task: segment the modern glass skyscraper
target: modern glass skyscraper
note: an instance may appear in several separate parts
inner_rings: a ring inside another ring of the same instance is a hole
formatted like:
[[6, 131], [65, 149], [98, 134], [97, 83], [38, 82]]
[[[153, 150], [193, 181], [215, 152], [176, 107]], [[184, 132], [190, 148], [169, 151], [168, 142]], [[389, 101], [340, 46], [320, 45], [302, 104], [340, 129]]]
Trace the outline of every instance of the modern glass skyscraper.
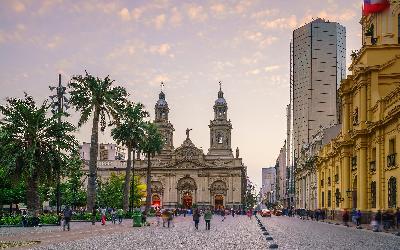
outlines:
[[293, 31], [291, 46], [291, 116], [291, 142], [290, 155], [296, 158], [299, 154], [302, 146], [310, 142], [313, 134], [315, 134], [320, 127], [326, 127], [340, 123], [337, 93], [341, 80], [345, 78], [346, 74], [346, 31], [345, 27], [335, 22], [330, 22], [319, 18]]

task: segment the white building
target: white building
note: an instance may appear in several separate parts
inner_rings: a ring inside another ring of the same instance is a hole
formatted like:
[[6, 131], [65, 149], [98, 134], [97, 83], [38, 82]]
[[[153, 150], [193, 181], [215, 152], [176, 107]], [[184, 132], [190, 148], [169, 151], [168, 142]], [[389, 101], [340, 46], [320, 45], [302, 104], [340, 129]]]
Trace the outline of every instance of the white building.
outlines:
[[276, 171], [275, 167], [270, 167], [268, 168], [262, 168], [262, 185], [261, 192], [262, 200], [265, 204], [266, 202], [270, 203], [275, 203], [276, 201], [276, 192], [275, 188], [276, 178]]
[[[115, 144], [109, 143], [100, 143], [99, 145], [98, 152], [98, 156], [97, 160], [103, 161], [124, 160], [125, 160], [126, 151], [124, 147], [119, 146]], [[83, 142], [83, 143], [80, 147], [80, 153], [81, 159], [86, 160], [90, 160], [90, 148], [91, 144], [89, 143]]]

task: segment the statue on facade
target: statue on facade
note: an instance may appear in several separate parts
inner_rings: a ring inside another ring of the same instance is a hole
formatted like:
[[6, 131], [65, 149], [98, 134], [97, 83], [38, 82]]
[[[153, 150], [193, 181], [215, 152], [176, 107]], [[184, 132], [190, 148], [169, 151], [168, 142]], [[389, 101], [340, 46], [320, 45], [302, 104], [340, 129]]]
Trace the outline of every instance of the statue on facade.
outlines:
[[189, 134], [192, 129], [187, 128], [186, 130], [186, 134], [188, 140], [189, 138]]

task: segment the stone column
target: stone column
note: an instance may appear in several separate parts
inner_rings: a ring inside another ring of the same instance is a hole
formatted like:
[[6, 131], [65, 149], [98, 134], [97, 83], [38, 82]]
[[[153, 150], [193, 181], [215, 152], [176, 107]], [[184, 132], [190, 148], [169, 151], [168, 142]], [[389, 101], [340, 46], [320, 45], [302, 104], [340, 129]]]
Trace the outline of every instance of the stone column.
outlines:
[[360, 149], [360, 159], [358, 169], [358, 177], [357, 175], [358, 180], [357, 197], [357, 208], [363, 211], [367, 210], [368, 199], [367, 178], [367, 148], [363, 146]]
[[361, 127], [362, 129], [366, 127], [365, 121], [366, 123], [367, 119], [367, 87], [365, 84], [361, 87], [360, 96], [360, 117]]
[[342, 198], [344, 198], [342, 205], [342, 208], [345, 209], [349, 209], [350, 207], [350, 199], [351, 198], [347, 197], [347, 191], [350, 190], [350, 158], [346, 153], [342, 158], [342, 172], [341, 170], [342, 175], [340, 176], [339, 176], [341, 184], [342, 189], [341, 194]]
[[342, 125], [342, 136], [345, 136], [350, 128], [350, 120], [349, 109], [349, 105], [347, 101], [347, 97], [345, 95], [343, 102], [344, 103], [343, 106], [344, 106], [343, 108]]

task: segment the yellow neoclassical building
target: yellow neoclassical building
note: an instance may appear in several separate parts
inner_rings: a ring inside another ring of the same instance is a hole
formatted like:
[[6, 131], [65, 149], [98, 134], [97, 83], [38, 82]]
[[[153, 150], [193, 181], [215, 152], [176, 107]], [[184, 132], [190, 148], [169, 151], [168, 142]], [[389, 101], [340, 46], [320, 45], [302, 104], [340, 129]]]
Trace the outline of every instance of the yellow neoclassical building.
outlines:
[[355, 208], [359, 209], [367, 215], [378, 210], [400, 207], [400, 196], [399, 187], [400, 175], [399, 160], [397, 154], [400, 150], [400, 4], [392, 1], [390, 8], [380, 13], [371, 14], [362, 18], [361, 22], [363, 29], [363, 44], [360, 50], [352, 53], [352, 63], [349, 69], [352, 73], [340, 84], [339, 93], [341, 102], [342, 126], [341, 133], [328, 144], [323, 147], [319, 153], [316, 162], [318, 181], [318, 206], [337, 213], [342, 210]]

